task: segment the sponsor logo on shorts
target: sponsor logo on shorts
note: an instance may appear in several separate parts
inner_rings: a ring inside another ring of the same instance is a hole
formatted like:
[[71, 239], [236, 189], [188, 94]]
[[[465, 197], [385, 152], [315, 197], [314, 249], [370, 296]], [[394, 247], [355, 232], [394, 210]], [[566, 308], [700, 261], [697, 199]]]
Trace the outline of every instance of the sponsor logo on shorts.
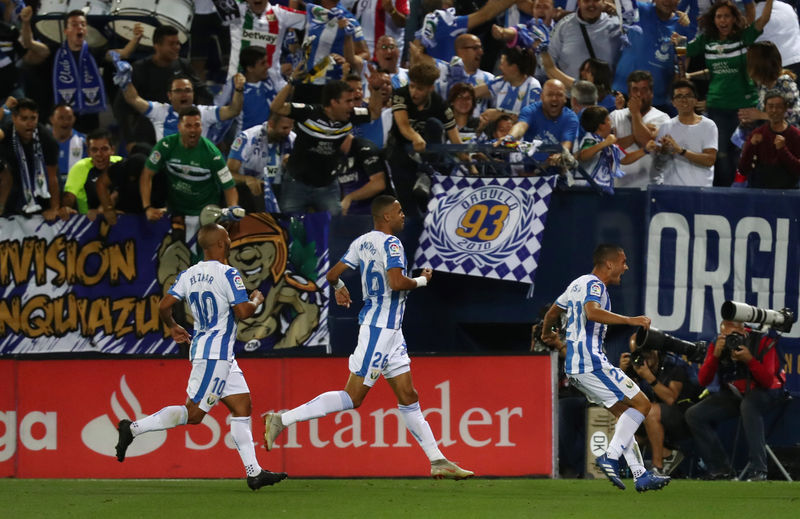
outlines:
[[371, 380], [376, 380], [378, 379], [380, 375], [379, 371], [375, 370], [374, 370], [372, 371], [371, 371], [369, 376]]
[[627, 379], [625, 383], [625, 385], [628, 389], [632, 389], [634, 385], [634, 383], [629, 379]]
[[215, 405], [217, 398], [214, 394], [208, 396], [206, 401], [209, 406], [211, 406]]

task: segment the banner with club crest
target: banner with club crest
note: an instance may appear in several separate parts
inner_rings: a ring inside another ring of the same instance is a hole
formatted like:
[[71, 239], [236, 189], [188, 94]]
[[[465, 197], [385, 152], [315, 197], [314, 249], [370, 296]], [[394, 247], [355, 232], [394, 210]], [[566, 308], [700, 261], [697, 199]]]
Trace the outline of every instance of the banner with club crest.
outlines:
[[499, 178], [461, 177], [434, 175], [431, 198], [414, 264], [418, 268], [426, 267], [446, 272], [529, 283], [533, 284], [551, 195], [556, 181], [556, 176]]

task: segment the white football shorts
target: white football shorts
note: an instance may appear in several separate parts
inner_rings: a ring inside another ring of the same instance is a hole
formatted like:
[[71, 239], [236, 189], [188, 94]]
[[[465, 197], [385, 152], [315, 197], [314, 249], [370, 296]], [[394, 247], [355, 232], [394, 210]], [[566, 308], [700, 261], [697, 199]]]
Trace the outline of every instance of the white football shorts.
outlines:
[[394, 329], [382, 328], [361, 324], [359, 331], [357, 348], [349, 358], [349, 368], [352, 373], [358, 376], [364, 377], [364, 385], [373, 386], [381, 374], [388, 379], [393, 378], [410, 370], [410, 359], [407, 353], [407, 348], [401, 329]]
[[589, 401], [609, 408], [626, 397], [632, 399], [641, 389], [621, 370], [616, 367], [580, 374], [568, 374], [569, 381], [586, 396]]
[[203, 411], [207, 412], [220, 400], [230, 395], [248, 393], [250, 392], [242, 372], [234, 358], [234, 361], [206, 359], [197, 359], [192, 361], [192, 369], [186, 391], [189, 398], [199, 406]]

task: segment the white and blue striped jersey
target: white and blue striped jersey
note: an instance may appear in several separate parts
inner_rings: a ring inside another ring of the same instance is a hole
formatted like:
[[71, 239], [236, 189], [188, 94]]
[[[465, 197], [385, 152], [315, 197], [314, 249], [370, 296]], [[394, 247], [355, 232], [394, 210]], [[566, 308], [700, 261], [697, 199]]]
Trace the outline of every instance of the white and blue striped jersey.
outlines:
[[[338, 19], [328, 10], [318, 5], [306, 3], [306, 42], [311, 41], [310, 52], [308, 59], [308, 65], [309, 69], [333, 53], [343, 55], [345, 33], [344, 29], [339, 28]], [[313, 80], [313, 84], [323, 85], [332, 80], [342, 80], [342, 65], [335, 64], [327, 70], [326, 74]], [[355, 32], [352, 38], [354, 43], [364, 41], [363, 30], [353, 14], [346, 10], [340, 2], [336, 7], [343, 12], [349, 23], [354, 26]]]
[[[436, 59], [434, 61], [440, 73], [439, 77], [435, 83], [435, 90], [443, 99], [448, 100], [449, 89], [455, 84], [451, 78], [451, 63], [446, 61]], [[475, 73], [470, 75], [464, 72], [463, 82], [474, 87], [484, 84], [488, 85], [495, 80], [495, 76], [488, 72], [478, 69]], [[489, 99], [483, 98], [477, 98], [474, 106], [473, 117], [479, 117], [489, 106]]]
[[526, 77], [525, 81], [516, 87], [507, 82], [502, 76], [498, 76], [488, 83], [489, 90], [492, 98], [492, 106], [503, 111], [519, 114], [522, 108], [540, 100], [541, 92], [541, 86], [538, 80], [531, 76]]
[[352, 269], [358, 268], [361, 272], [362, 288], [364, 304], [359, 314], [359, 323], [381, 328], [401, 329], [402, 321], [408, 291], [394, 291], [389, 287], [388, 270], [394, 268], [400, 268], [405, 276], [407, 265], [403, 245], [397, 237], [378, 231], [372, 231], [354, 239], [341, 261]]
[[396, 90], [405, 86], [409, 83], [408, 73], [408, 69], [398, 67], [398, 72], [391, 75], [392, 88]]
[[58, 171], [60, 186], [62, 190], [69, 170], [80, 160], [87, 156], [87, 142], [84, 134], [73, 129], [71, 134], [64, 142], [58, 142], [59, 151], [58, 162]]
[[602, 309], [610, 311], [610, 301], [605, 284], [596, 276], [592, 274], [584, 275], [573, 281], [555, 303], [560, 308], [567, 311], [567, 349], [565, 361], [565, 371], [567, 375], [586, 373], [613, 367], [609, 362], [605, 354], [603, 345], [607, 326], [587, 319], [584, 310], [584, 305], [588, 302], [593, 301], [599, 303]]
[[236, 268], [216, 261], [203, 261], [194, 265], [180, 274], [168, 292], [178, 299], [188, 301], [194, 321], [194, 333], [190, 349], [190, 360], [207, 359], [231, 361], [234, 357], [234, 345], [236, 338], [236, 323], [232, 306], [248, 301], [248, 297], [242, 277]]
[[245, 130], [238, 135], [232, 144], [228, 158], [241, 161], [241, 174], [258, 178], [265, 182], [264, 191], [265, 207], [267, 212], [280, 212], [278, 202], [273, 190], [273, 186], [281, 183], [283, 172], [283, 156], [291, 152], [296, 136], [294, 132], [290, 132], [289, 136], [281, 142], [269, 142], [266, 122]]
[[[148, 109], [143, 113], [151, 122], [154, 128], [156, 136], [156, 143], [164, 137], [178, 133], [178, 124], [179, 114], [174, 109], [171, 104], [152, 101], [148, 101]], [[221, 122], [219, 116], [220, 106], [211, 106], [199, 105], [195, 107], [201, 112], [202, 136], [214, 140], [209, 134], [211, 128], [216, 124]]]
[[[492, 73], [478, 69], [475, 73], [467, 76], [469, 84], [475, 87], [485, 84], [491, 83], [495, 78], [495, 77]], [[485, 110], [489, 108], [489, 99], [482, 99], [478, 98], [476, 101], [476, 105], [473, 112], [473, 117], [479, 117]]]

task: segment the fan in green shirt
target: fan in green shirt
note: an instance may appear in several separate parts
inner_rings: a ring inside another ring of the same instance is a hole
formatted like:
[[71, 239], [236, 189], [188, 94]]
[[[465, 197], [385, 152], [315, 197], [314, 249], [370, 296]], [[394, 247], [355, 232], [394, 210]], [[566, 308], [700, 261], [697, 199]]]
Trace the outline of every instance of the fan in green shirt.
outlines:
[[[732, 0], [717, 0], [700, 19], [699, 24], [702, 32], [687, 47], [687, 56], [705, 55], [710, 81], [706, 104], [707, 115], [718, 127], [718, 150], [714, 174], [714, 186], [730, 186], [733, 180], [738, 160], [739, 150], [729, 140], [739, 124], [738, 109], [756, 107], [758, 100], [757, 88], [747, 73], [747, 49], [762, 32], [771, 15], [773, 0], [766, 0], [762, 15], [749, 25]], [[705, 75], [706, 70], [686, 75], [690, 79], [695, 76]]]
[[[199, 215], [203, 207], [210, 204], [219, 204], [224, 193], [225, 206], [238, 206], [238, 196], [233, 178], [226, 165], [224, 157], [212, 142], [202, 136], [201, 116], [199, 110], [193, 106], [181, 111], [178, 124], [178, 133], [164, 138], [157, 143], [146, 162], [140, 178], [140, 190], [146, 217], [153, 222], [160, 219], [167, 209], [173, 216], [182, 215]], [[151, 206], [152, 180], [154, 175], [159, 172], [166, 174], [167, 186], [167, 208], [157, 208]]]

